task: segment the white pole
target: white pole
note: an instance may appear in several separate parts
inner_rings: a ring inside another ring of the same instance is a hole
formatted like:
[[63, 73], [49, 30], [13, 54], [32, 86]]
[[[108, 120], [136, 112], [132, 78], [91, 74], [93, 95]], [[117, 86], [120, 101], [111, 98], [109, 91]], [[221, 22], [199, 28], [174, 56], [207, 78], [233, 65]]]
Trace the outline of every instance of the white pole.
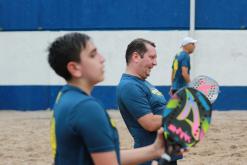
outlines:
[[[195, 38], [195, 0], [190, 0], [190, 22], [189, 35], [190, 37]], [[191, 61], [192, 65], [191, 74], [190, 78], [193, 79], [193, 76], [194, 78], [196, 74], [195, 70], [196, 72], [196, 55], [194, 54], [196, 54], [194, 51], [193, 56]]]
[[194, 37], [195, 25], [195, 0], [190, 0], [190, 25], [189, 36]]

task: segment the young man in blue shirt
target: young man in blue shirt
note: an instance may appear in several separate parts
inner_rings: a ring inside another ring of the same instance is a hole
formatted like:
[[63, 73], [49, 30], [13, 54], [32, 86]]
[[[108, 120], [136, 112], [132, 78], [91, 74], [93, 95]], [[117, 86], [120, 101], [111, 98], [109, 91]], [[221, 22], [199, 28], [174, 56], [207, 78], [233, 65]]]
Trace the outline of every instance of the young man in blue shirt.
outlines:
[[65, 79], [67, 84], [62, 88], [57, 97], [53, 110], [53, 116], [51, 122], [51, 144], [55, 165], [103, 165], [136, 164], [160, 157], [164, 151], [164, 143], [162, 133], [162, 129], [158, 130], [158, 135], [155, 142], [151, 145], [139, 149], [120, 151], [118, 134], [114, 124], [107, 113], [97, 101], [91, 96], [91, 92], [95, 84], [96, 84], [104, 80], [104, 59], [102, 55], [98, 53], [97, 49], [89, 36], [79, 33], [70, 33], [58, 38], [50, 45], [49, 50], [48, 61], [50, 65], [57, 74]]

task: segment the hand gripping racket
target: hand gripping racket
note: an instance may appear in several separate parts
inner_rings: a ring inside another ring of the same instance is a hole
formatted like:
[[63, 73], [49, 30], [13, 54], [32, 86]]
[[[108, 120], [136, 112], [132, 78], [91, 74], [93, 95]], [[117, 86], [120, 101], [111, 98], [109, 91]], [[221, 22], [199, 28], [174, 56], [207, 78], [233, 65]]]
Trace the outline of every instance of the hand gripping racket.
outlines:
[[183, 88], [174, 94], [172, 98], [169, 101], [164, 112], [163, 117], [164, 137], [166, 140], [165, 146], [166, 152], [162, 157], [160, 165], [164, 164], [164, 162], [168, 162], [171, 160], [170, 155], [176, 155], [176, 149], [174, 149], [175, 144], [181, 148], [188, 148], [193, 146], [201, 140], [205, 135], [208, 130], [211, 120], [212, 108], [211, 104], [204, 94], [197, 90], [192, 88]]

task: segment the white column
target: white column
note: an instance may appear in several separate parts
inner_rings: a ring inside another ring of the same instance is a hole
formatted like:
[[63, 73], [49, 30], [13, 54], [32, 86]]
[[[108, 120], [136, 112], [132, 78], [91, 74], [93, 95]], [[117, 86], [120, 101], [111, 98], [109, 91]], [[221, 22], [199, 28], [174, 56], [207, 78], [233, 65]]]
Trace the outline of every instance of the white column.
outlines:
[[[193, 38], [197, 38], [195, 36], [195, 0], [190, 0], [190, 23], [189, 32], [189, 36]], [[191, 71], [190, 76], [192, 80], [196, 75], [196, 50], [195, 51], [191, 56], [191, 69], [192, 67]]]
[[192, 37], [194, 37], [195, 25], [195, 0], [190, 0], [190, 24], [189, 35]]

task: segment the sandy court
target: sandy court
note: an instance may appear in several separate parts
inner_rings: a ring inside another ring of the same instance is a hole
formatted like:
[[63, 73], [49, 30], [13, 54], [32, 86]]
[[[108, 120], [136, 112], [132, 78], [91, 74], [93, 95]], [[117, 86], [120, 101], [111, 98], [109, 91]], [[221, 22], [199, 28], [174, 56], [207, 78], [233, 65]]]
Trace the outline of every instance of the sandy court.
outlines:
[[[51, 164], [52, 160], [51, 156], [51, 152], [49, 144], [49, 125], [51, 113], [50, 111], [21, 112], [15, 111], [0, 111], [0, 165], [42, 165]], [[247, 164], [247, 111], [227, 111], [223, 112], [219, 111], [214, 111], [213, 114], [212, 124], [210, 129], [204, 140], [195, 147], [185, 154], [185, 158], [177, 163], [180, 165], [243, 165]], [[131, 148], [132, 144], [132, 139], [129, 134], [118, 111], [109, 111], [110, 114], [116, 121], [120, 136], [121, 146], [124, 149]]]

